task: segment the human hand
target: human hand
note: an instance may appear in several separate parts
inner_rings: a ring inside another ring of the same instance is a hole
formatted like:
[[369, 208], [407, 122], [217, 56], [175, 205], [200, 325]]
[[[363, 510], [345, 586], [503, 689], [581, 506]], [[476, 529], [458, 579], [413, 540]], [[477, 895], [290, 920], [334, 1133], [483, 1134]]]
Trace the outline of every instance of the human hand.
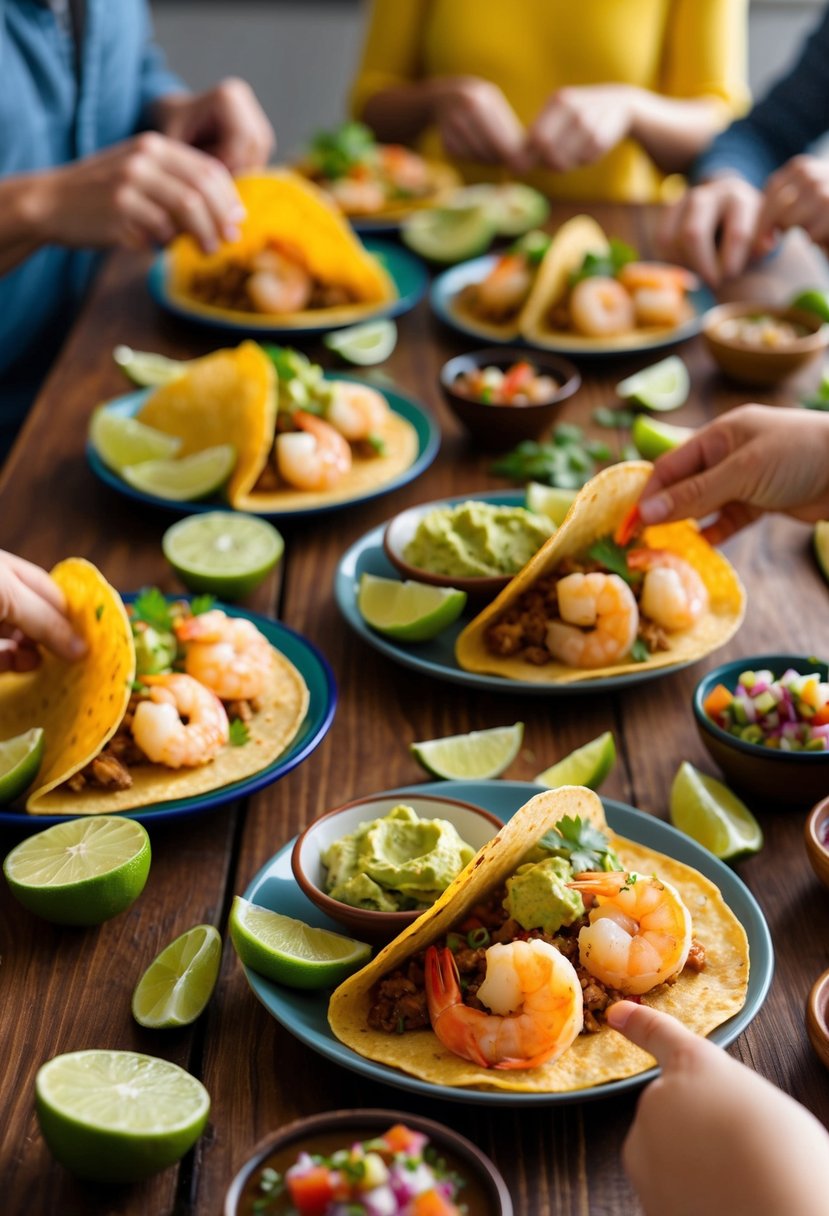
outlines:
[[61, 658], [72, 661], [81, 658], [87, 650], [84, 642], [74, 632], [65, 614], [66, 606], [62, 591], [46, 572], [39, 567], [8, 552], [0, 551], [0, 671], [27, 671], [38, 665], [41, 658], [36, 644], [42, 644]]
[[474, 77], [437, 78], [428, 85], [431, 96], [432, 119], [440, 134], [445, 151], [452, 157], [492, 164], [505, 164], [515, 170], [524, 145], [524, 128], [501, 90], [489, 81]]
[[679, 448], [658, 458], [638, 505], [639, 519], [647, 525], [691, 517], [700, 518], [719, 511], [718, 520], [703, 531], [711, 543], [719, 543], [767, 511], [783, 512], [810, 523], [829, 516], [829, 415], [805, 410], [782, 410], [752, 403], [733, 409], [703, 428]]
[[267, 164], [276, 142], [273, 129], [251, 87], [242, 79], [228, 77], [211, 90], [196, 95], [176, 94], [160, 99], [153, 108], [154, 123], [162, 133], [215, 157], [233, 174], [262, 167]]
[[631, 87], [618, 85], [593, 86], [561, 88], [552, 94], [528, 130], [521, 167], [524, 172], [537, 163], [560, 173], [582, 165], [594, 163], [629, 134], [634, 123], [637, 90]]
[[736, 276], [743, 271], [755, 249], [756, 228], [764, 197], [755, 187], [737, 175], [721, 175], [688, 190], [678, 203], [665, 213], [658, 235], [658, 242], [665, 257], [681, 262], [698, 272], [711, 286], [717, 286], [725, 279]]
[[793, 158], [769, 178], [763, 193], [763, 203], [756, 224], [756, 241], [758, 252], [766, 253], [774, 246], [779, 232], [795, 227], [801, 227], [815, 243], [825, 248], [829, 247], [829, 164], [822, 158], [804, 155]]
[[656, 1057], [663, 1073], [644, 1090], [623, 1149], [623, 1162], [647, 1216], [700, 1216], [754, 1216], [758, 1213], [785, 1213], [789, 1216], [817, 1216], [826, 1209], [825, 1187], [817, 1180], [829, 1177], [829, 1134], [808, 1111], [764, 1079], [670, 1017], [644, 1005], [621, 1001], [607, 1009], [607, 1023]]

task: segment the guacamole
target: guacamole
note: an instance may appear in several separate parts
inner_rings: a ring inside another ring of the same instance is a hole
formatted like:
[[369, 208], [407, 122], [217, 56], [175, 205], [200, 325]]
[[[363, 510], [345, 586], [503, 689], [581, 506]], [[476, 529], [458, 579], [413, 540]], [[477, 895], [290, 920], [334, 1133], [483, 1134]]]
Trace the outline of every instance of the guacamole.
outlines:
[[521, 865], [515, 873], [506, 880], [507, 894], [504, 900], [504, 908], [524, 930], [541, 929], [545, 934], [552, 935], [562, 927], [573, 923], [583, 915], [584, 905], [581, 893], [567, 888], [566, 883], [572, 880], [573, 872], [570, 863], [562, 857], [549, 857], [538, 862]]
[[462, 840], [453, 824], [443, 819], [421, 819], [411, 807], [401, 804], [394, 807], [386, 816], [359, 824], [356, 831], [331, 844], [320, 859], [327, 870], [325, 890], [331, 897], [351, 906], [384, 911], [400, 911], [429, 907], [475, 854], [475, 850]]
[[177, 655], [177, 642], [174, 634], [169, 631], [156, 629], [147, 625], [139, 629], [134, 626], [133, 630], [136, 658], [136, 677], [170, 671]]
[[491, 576], [517, 573], [536, 552], [555, 529], [553, 523], [546, 516], [538, 515], [523, 508], [472, 501], [453, 506], [437, 507], [422, 517], [411, 540], [404, 549], [403, 556], [408, 563], [421, 569], [450, 577], [467, 576]]

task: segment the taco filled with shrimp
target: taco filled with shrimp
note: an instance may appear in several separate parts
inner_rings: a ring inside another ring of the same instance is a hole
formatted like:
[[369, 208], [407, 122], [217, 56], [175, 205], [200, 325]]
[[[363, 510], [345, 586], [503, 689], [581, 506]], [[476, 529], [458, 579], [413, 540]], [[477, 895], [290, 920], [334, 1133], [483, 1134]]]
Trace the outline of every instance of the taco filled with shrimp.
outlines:
[[465, 284], [451, 299], [450, 308], [464, 327], [490, 339], [501, 342], [515, 339], [524, 330], [524, 317], [530, 313], [532, 302], [542, 280], [542, 268], [552, 244], [552, 238], [541, 230], [532, 230], [517, 240], [504, 252], [488, 260], [486, 269], [480, 276]]
[[7, 739], [36, 726], [44, 730], [44, 755], [39, 773], [24, 800], [30, 814], [79, 814], [117, 813], [217, 790], [261, 771], [278, 758], [299, 731], [307, 711], [309, 692], [300, 673], [247, 618], [230, 616], [205, 600], [170, 602], [156, 589], [145, 590], [127, 605], [90, 562], [73, 558], [60, 563], [51, 573], [66, 597], [70, 620], [87, 645], [87, 654], [76, 663], [67, 663], [46, 652], [35, 671], [0, 675], [0, 738]]
[[741, 624], [746, 596], [737, 574], [725, 557], [707, 543], [692, 520], [654, 526], [632, 535], [627, 526], [653, 466], [646, 462], [631, 460], [600, 471], [578, 494], [561, 526], [506, 587], [459, 635], [454, 653], [461, 668], [539, 684], [561, 684], [693, 662], [727, 642]]
[[746, 1000], [750, 954], [746, 933], [715, 885], [689, 866], [613, 834], [607, 826], [600, 798], [580, 786], [536, 794], [479, 852], [434, 905], [332, 995], [328, 1019], [336, 1037], [363, 1056], [439, 1085], [531, 1092], [565, 1092], [592, 1087], [645, 1071], [653, 1059], [606, 1025], [605, 1009], [625, 995], [675, 1015], [696, 1033], [707, 1034], [737, 1012]]

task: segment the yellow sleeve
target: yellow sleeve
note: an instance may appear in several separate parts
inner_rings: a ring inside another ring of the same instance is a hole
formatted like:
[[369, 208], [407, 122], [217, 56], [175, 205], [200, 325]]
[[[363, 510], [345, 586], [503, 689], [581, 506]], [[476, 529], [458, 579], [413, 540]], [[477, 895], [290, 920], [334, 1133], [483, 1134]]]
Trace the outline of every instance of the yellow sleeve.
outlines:
[[358, 73], [350, 92], [350, 109], [355, 118], [360, 118], [370, 97], [386, 88], [416, 80], [420, 75], [421, 52], [421, 34], [430, 0], [370, 0], [366, 22], [366, 30]]
[[674, 0], [666, 33], [662, 91], [668, 96], [679, 98], [710, 97], [723, 102], [723, 126], [734, 116], [746, 112], [750, 99], [746, 77], [747, 39], [747, 0]]

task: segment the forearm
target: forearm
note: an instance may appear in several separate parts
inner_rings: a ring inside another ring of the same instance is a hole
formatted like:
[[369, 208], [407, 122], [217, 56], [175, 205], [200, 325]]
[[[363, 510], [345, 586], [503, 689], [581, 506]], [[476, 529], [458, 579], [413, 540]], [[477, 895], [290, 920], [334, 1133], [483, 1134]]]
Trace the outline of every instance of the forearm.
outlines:
[[440, 99], [452, 86], [455, 78], [437, 78], [398, 85], [379, 91], [366, 101], [362, 116], [367, 125], [371, 127], [379, 141], [408, 143], [414, 140], [434, 119], [436, 105]]
[[668, 173], [685, 171], [712, 139], [722, 124], [723, 106], [713, 99], [673, 99], [642, 89], [632, 89], [632, 119], [629, 135], [639, 143], [662, 171]]
[[34, 253], [47, 239], [43, 224], [44, 206], [44, 185], [47, 174], [26, 174], [0, 180], [0, 275], [7, 273]]

